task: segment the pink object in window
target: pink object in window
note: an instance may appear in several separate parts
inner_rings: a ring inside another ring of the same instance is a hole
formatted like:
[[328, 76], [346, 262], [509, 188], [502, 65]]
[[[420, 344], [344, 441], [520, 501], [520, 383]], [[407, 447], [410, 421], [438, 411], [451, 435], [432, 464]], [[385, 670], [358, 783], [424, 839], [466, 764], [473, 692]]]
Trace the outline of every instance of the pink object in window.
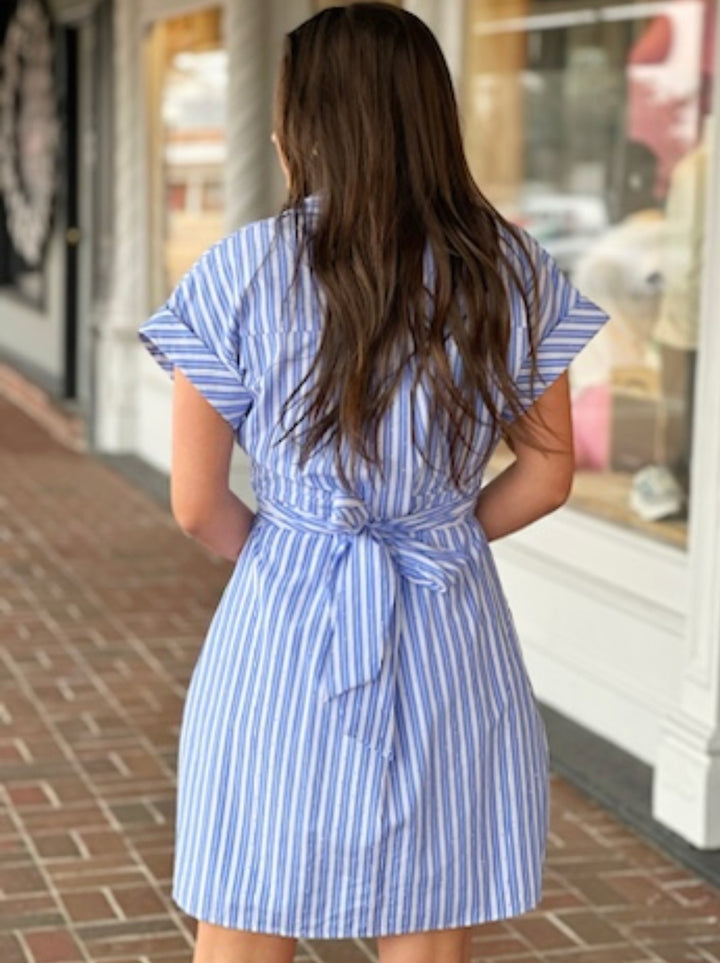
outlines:
[[608, 384], [596, 384], [583, 389], [573, 400], [573, 431], [576, 467], [580, 469], [599, 471], [607, 470], [609, 466], [610, 442], [611, 395]]

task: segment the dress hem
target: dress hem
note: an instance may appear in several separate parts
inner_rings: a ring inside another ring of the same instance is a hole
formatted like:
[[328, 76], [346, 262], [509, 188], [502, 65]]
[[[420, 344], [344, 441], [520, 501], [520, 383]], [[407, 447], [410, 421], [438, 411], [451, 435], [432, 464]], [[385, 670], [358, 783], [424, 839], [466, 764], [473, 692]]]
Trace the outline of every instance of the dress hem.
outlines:
[[[235, 921], [239, 914], [234, 914], [233, 922], [228, 921], [228, 917], [221, 914], [195, 913], [179, 898], [173, 894], [173, 900], [183, 913], [200, 922], [229, 929], [255, 933], [263, 935], [300, 939], [371, 939], [380, 937], [446, 930], [477, 926], [518, 917], [533, 910], [540, 904], [542, 892], [538, 891], [534, 897], [517, 905], [493, 914], [479, 913], [471, 913], [461, 920], [429, 926], [400, 930], [396, 929], [370, 928], [331, 929], [320, 927], [303, 928], [299, 930], [277, 925], [244, 926]], [[255, 913], [251, 911], [247, 917], [256, 917]]]

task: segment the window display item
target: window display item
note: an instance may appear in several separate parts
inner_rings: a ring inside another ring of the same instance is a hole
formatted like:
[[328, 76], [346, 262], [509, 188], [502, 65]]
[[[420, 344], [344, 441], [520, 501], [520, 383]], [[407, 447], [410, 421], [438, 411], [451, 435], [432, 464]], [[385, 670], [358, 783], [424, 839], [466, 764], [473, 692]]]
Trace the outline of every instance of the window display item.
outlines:
[[50, 229], [56, 186], [59, 127], [55, 88], [52, 28], [42, 4], [35, 0], [22, 0], [7, 28], [1, 55], [4, 80], [0, 113], [3, 149], [0, 153], [0, 184], [6, 212], [7, 231], [16, 250], [29, 266], [40, 263]]
[[685, 498], [682, 488], [671, 472], [665, 466], [651, 465], [642, 469], [634, 476], [630, 496], [630, 506], [644, 521], [656, 521], [676, 515], [683, 509]]
[[662, 269], [664, 285], [658, 321], [653, 333], [655, 339], [663, 344], [677, 349], [692, 350], [697, 347], [700, 291], [704, 234], [704, 213], [706, 205], [706, 189], [709, 139], [711, 135], [711, 119], [707, 118], [704, 128], [704, 135], [699, 145], [678, 163], [673, 172], [666, 204], [666, 227]]
[[573, 438], [576, 468], [594, 471], [605, 471], [610, 465], [610, 442], [611, 394], [608, 384], [603, 383], [588, 386], [573, 397]]
[[613, 470], [634, 472], [658, 461], [658, 440], [660, 409], [659, 373], [647, 367], [638, 365], [615, 368], [612, 373], [611, 386], [611, 424], [610, 465]]

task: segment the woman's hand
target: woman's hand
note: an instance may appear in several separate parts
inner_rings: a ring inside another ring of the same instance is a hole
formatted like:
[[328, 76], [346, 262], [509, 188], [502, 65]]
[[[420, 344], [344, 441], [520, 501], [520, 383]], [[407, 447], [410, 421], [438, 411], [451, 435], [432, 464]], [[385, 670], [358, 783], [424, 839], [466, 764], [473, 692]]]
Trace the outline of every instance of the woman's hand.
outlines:
[[174, 517], [182, 529], [214, 553], [235, 561], [247, 540], [254, 518], [253, 512], [229, 490], [230, 463], [234, 444], [234, 435], [231, 427], [177, 367], [174, 373], [171, 484], [171, 504]]

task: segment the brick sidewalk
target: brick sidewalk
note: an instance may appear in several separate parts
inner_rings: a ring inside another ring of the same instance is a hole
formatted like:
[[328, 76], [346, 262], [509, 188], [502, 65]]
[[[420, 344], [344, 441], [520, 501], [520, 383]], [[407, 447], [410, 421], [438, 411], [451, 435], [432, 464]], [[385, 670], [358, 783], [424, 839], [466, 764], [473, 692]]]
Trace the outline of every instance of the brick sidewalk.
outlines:
[[[176, 741], [185, 687], [209, 617], [229, 571], [226, 565], [210, 559], [177, 530], [169, 516], [143, 493], [93, 459], [62, 448], [16, 409], [0, 400], [0, 557], [2, 568], [0, 595], [0, 782], [0, 963], [189, 963], [192, 926], [169, 901]], [[552, 827], [545, 896], [541, 910], [517, 919], [476, 929], [475, 959], [484, 963], [631, 963], [638, 961], [720, 963], [720, 893], [681, 868], [558, 778], [553, 779]], [[353, 963], [375, 959], [373, 941], [307, 942], [299, 944], [297, 960]]]

